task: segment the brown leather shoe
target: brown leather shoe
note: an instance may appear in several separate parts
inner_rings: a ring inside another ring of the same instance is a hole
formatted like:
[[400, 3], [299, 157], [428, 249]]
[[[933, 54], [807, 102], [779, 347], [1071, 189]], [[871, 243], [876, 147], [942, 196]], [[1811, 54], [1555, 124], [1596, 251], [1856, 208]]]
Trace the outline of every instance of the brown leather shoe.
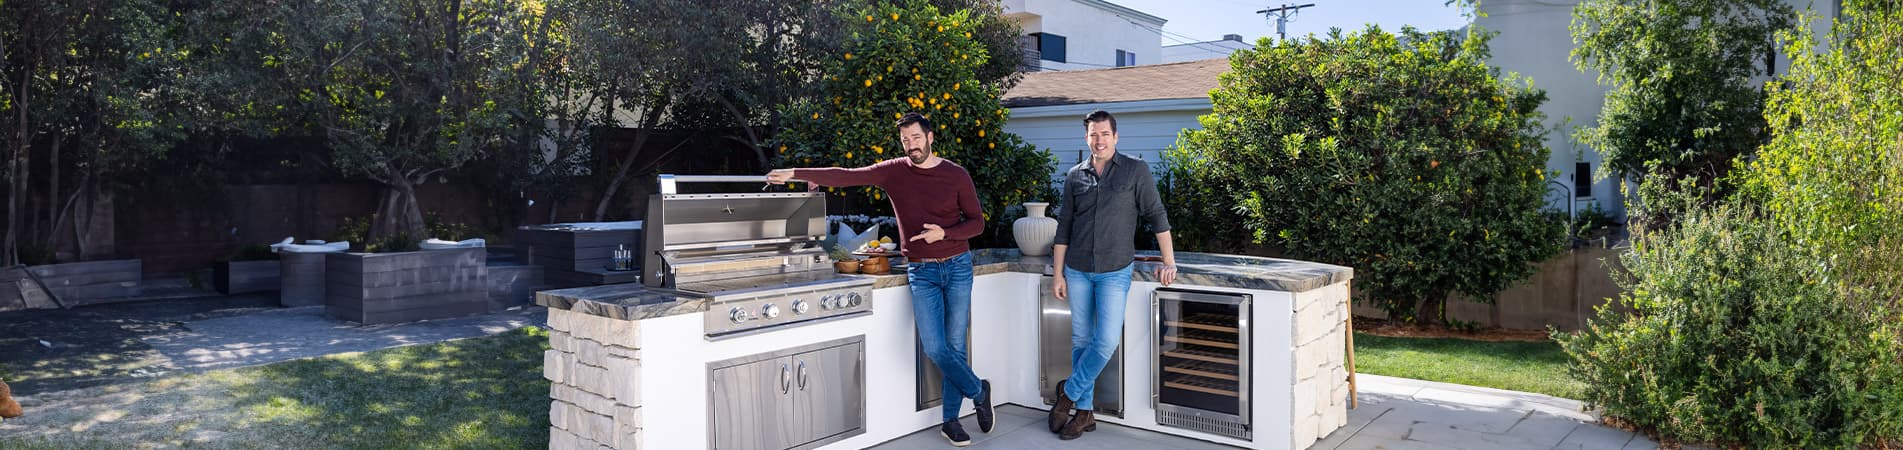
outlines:
[[1071, 418], [1071, 414], [1075, 405], [1073, 401], [1069, 399], [1065, 393], [1065, 385], [1067, 381], [1061, 381], [1057, 384], [1054, 397], [1056, 401], [1049, 413], [1048, 426], [1049, 430], [1053, 433], [1060, 433], [1061, 429]]
[[1077, 410], [1069, 422], [1064, 425], [1060, 433], [1060, 439], [1065, 440], [1072, 440], [1080, 437], [1083, 433], [1096, 430], [1096, 424], [1093, 411], [1089, 410]]

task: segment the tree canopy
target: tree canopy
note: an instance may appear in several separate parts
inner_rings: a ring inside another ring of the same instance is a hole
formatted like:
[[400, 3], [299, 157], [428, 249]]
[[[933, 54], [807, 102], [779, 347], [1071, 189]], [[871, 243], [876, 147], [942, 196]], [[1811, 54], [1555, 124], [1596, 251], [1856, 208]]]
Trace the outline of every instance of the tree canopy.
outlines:
[[[863, 166], [902, 155], [894, 122], [907, 112], [918, 112], [932, 119], [936, 153], [970, 171], [991, 230], [1003, 230], [1008, 207], [1027, 201], [1047, 201], [1055, 197], [1050, 183], [1051, 155], [1002, 130], [1009, 113], [999, 103], [1002, 80], [981, 80], [980, 71], [990, 66], [985, 42], [979, 40], [984, 20], [967, 10], [945, 12], [921, 0], [859, 8], [850, 12], [850, 35], [839, 54], [825, 60], [821, 96], [813, 101], [790, 104], [783, 112], [789, 123], [774, 139], [779, 167]], [[876, 188], [830, 189], [847, 198], [851, 212], [889, 214], [889, 204]], [[1010, 233], [985, 233], [995, 240]]]
[[[1777, 32], [1792, 29], [1797, 12], [1783, 0], [1665, 0], [1636, 2], [1617, 0], [1587, 0], [1574, 7], [1571, 31], [1576, 45], [1570, 56], [1581, 71], [1597, 72], [1600, 83], [1610, 85], [1596, 126], [1580, 129], [1576, 137], [1604, 157], [1601, 176], [1631, 177], [1637, 181], [1657, 178], [1660, 187], [1673, 188], [1684, 178], [1721, 196], [1719, 181], [1728, 175], [1736, 159], [1751, 152], [1767, 139], [1762, 81], [1774, 73]], [[1641, 201], [1636, 211], [1643, 220], [1670, 220], [1668, 212], [1650, 210]]]
[[1214, 112], [1201, 118], [1201, 130], [1186, 130], [1168, 153], [1162, 192], [1185, 245], [1233, 248], [1241, 237], [1283, 248], [1289, 256], [1355, 267], [1358, 292], [1397, 319], [1438, 323], [1450, 293], [1488, 302], [1493, 294], [1535, 273], [1536, 263], [1556, 253], [1562, 238], [1561, 221], [1544, 213], [1547, 157], [1539, 107], [1546, 95], [1486, 65], [1488, 33], [1420, 32], [1405, 27], [1398, 35], [1373, 27], [1349, 34], [1337, 30], [1324, 37], [1259, 42], [1256, 48], [1236, 52], [1212, 97]]

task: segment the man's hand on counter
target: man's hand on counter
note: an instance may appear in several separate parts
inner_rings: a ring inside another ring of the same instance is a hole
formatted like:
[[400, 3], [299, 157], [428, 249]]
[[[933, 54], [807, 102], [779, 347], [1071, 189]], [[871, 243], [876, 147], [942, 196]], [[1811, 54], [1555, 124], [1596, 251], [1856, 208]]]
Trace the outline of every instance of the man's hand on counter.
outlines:
[[1177, 267], [1173, 264], [1165, 263], [1155, 267], [1154, 272], [1161, 285], [1168, 286], [1174, 282], [1177, 274]]
[[1059, 268], [1059, 273], [1054, 276], [1052, 284], [1052, 288], [1054, 297], [1059, 300], [1067, 300], [1067, 285], [1064, 277]]

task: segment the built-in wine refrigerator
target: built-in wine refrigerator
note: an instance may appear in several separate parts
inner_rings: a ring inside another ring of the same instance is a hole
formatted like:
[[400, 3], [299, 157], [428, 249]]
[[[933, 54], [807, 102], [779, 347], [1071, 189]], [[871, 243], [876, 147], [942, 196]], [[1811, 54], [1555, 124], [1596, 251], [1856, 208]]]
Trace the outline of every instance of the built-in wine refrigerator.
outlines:
[[1242, 439], [1250, 439], [1250, 409], [1251, 295], [1244, 294], [1160, 288], [1153, 295], [1152, 335], [1156, 340], [1152, 371], [1154, 394], [1152, 400], [1159, 424]]

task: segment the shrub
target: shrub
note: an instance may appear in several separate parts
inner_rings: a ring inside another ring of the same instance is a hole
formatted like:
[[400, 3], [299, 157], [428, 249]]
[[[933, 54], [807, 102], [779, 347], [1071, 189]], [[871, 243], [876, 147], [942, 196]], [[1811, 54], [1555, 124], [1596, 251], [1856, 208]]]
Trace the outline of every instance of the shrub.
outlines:
[[368, 245], [366, 238], [370, 227], [370, 217], [366, 216], [344, 218], [330, 237], [329, 242], [350, 242], [355, 245]]
[[[977, 74], [989, 57], [978, 35], [983, 19], [964, 9], [945, 14], [921, 0], [881, 4], [853, 10], [848, 21], [854, 29], [841, 52], [825, 63], [825, 92], [820, 101], [790, 105], [783, 111], [789, 123], [774, 139], [779, 167], [858, 167], [901, 156], [894, 122], [904, 113], [913, 110], [929, 117], [936, 127], [934, 151], [967, 169], [972, 177], [988, 224], [977, 245], [1009, 245], [1007, 208], [1022, 202], [1053, 199], [1056, 195], [1051, 186], [1052, 156], [1001, 130], [1009, 114], [1000, 104], [999, 80], [981, 80]], [[831, 188], [827, 191], [845, 199], [844, 214], [890, 215], [889, 203], [875, 187]]]
[[1621, 282], [1626, 291], [1610, 305], [1601, 307], [1588, 329], [1575, 335], [1555, 334], [1563, 349], [1575, 359], [1571, 374], [1587, 384], [1586, 400], [1602, 408], [1604, 413], [1679, 439], [1702, 442], [1741, 443], [1766, 447], [1852, 447], [1874, 433], [1894, 432], [1903, 403], [1897, 385], [1897, 351], [1874, 316], [1858, 313], [1832, 285], [1832, 273], [1809, 249], [1783, 237], [1761, 216], [1730, 205], [1691, 211], [1669, 229], [1636, 236], [1632, 250], [1621, 258], [1632, 274]]
[[1791, 73], [1769, 87], [1767, 114], [1772, 137], [1740, 176], [1743, 193], [1751, 201], [1763, 204], [1790, 238], [1814, 246], [1839, 269], [1834, 275], [1855, 303], [1868, 307], [1903, 308], [1903, 119], [1903, 40], [1903, 13], [1894, 2], [1849, 2], [1844, 15], [1855, 19], [1836, 21], [1829, 52], [1814, 53], [1809, 29], [1787, 35], [1788, 53], [1793, 55]]
[[433, 238], [454, 241], [475, 238], [484, 238], [490, 240], [488, 235], [477, 227], [463, 222], [453, 222], [432, 211], [424, 213], [426, 234], [423, 238]]
[[1589, 238], [1602, 231], [1608, 231], [1623, 225], [1607, 211], [1599, 206], [1598, 202], [1588, 203], [1586, 208], [1579, 210], [1572, 220], [1572, 226], [1575, 237]]
[[1732, 180], [1738, 189], [1729, 206], [1701, 212], [1698, 199], [1713, 197], [1685, 179], [1674, 188], [1664, 176], [1650, 176], [1640, 189], [1649, 209], [1690, 219], [1654, 233], [1638, 222], [1634, 251], [1624, 258], [1631, 273], [1618, 307], [1603, 308], [1591, 326], [1577, 336], [1558, 338], [1575, 360], [1573, 373], [1588, 384], [1588, 400], [1603, 406], [1606, 412], [1678, 439], [1777, 447], [1879, 447], [1903, 437], [1903, 317], [1898, 313], [1903, 297], [1903, 198], [1903, 121], [1903, 90], [1896, 77], [1903, 72], [1903, 11], [1884, 3], [1851, 1], [1832, 31], [1828, 52], [1816, 53], [1807, 27], [1784, 34], [1793, 69], [1767, 89], [1766, 117], [1770, 139]]
[[412, 251], [420, 249], [419, 243], [422, 239], [433, 238], [448, 240], [459, 240], [479, 237], [494, 241], [493, 237], [474, 226], [463, 223], [448, 221], [436, 212], [424, 212], [426, 234], [421, 238], [404, 235], [395, 235], [372, 241], [366, 239], [371, 223], [370, 217], [357, 217], [345, 218], [330, 238], [331, 242], [348, 241], [367, 252], [378, 253]]
[[[1677, 187], [1680, 179], [1694, 179], [1699, 192], [1713, 193], [1704, 200], [1717, 200], [1727, 187], [1718, 182], [1732, 170], [1734, 158], [1749, 154], [1765, 140], [1764, 92], [1759, 77], [1771, 72], [1776, 33], [1794, 27], [1795, 10], [1784, 0], [1587, 0], [1573, 7], [1570, 30], [1576, 45], [1570, 56], [1578, 69], [1594, 74], [1609, 87], [1595, 125], [1578, 130], [1576, 138], [1603, 155], [1602, 173], [1616, 177], [1639, 176], [1662, 179], [1658, 188]], [[1663, 223], [1673, 216], [1650, 210], [1643, 202], [1631, 209], [1635, 221]]]
[[1534, 274], [1537, 262], [1558, 253], [1564, 224], [1544, 212], [1547, 152], [1539, 107], [1546, 94], [1504, 77], [1486, 64], [1488, 34], [1423, 33], [1404, 27], [1399, 36], [1371, 27], [1346, 36], [1338, 30], [1323, 38], [1260, 42], [1257, 48], [1236, 52], [1212, 97], [1214, 112], [1199, 119], [1203, 129], [1186, 131], [1168, 154], [1161, 183], [1173, 224], [1190, 248], [1209, 243], [1232, 244], [1242, 239], [1281, 245], [1290, 256], [1355, 267], [1360, 294], [1398, 319], [1439, 323], [1450, 293], [1490, 303], [1492, 294]]

